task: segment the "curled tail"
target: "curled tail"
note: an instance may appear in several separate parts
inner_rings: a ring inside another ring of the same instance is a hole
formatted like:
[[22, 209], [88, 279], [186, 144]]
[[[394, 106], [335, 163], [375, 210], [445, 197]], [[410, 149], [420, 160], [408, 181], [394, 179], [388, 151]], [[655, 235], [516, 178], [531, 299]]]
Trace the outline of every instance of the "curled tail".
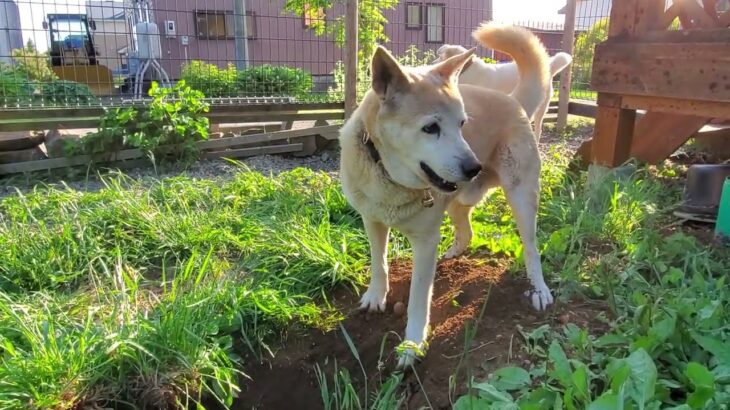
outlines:
[[509, 54], [516, 62], [520, 78], [519, 82], [511, 94], [522, 106], [529, 118], [533, 118], [535, 113], [545, 98], [545, 90], [549, 85], [551, 74], [548, 54], [539, 39], [527, 29], [520, 27], [491, 22], [483, 24], [471, 34], [484, 47], [494, 49]]
[[563, 52], [557, 52], [554, 56], [550, 57], [550, 73], [552, 77], [559, 73], [573, 61], [572, 57], [570, 54]]

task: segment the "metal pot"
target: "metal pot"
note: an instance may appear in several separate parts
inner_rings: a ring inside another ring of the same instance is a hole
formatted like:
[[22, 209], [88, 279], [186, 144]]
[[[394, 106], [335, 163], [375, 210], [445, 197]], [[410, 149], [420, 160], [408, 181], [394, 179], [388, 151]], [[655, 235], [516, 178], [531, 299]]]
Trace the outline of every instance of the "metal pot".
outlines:
[[683, 203], [680, 209], [684, 212], [712, 216], [716, 216], [717, 214], [724, 182], [727, 177], [730, 177], [730, 164], [699, 164], [690, 166], [688, 170], [683, 193]]

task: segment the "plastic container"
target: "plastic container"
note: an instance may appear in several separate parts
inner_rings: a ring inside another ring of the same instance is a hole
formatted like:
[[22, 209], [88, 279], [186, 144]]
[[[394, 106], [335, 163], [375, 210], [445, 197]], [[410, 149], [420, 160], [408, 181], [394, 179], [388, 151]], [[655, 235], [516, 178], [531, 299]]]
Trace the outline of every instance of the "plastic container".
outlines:
[[727, 177], [724, 182], [719, 206], [715, 232], [716, 238], [722, 243], [726, 245], [730, 245], [730, 177]]

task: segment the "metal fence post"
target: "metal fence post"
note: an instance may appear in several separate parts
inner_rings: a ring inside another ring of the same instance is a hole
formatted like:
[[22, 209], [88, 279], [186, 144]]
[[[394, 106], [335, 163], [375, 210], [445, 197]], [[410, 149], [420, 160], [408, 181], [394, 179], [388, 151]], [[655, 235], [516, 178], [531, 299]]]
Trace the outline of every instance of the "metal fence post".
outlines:
[[[560, 86], [557, 125], [557, 129], [561, 132], [566, 128], [569, 111], [569, 106], [571, 90], [572, 72], [572, 63], [561, 72], [560, 79]], [[562, 44], [564, 53], [565, 52], [573, 56], [575, 33], [576, 0], [567, 0], [565, 12], [565, 17], [564, 30]]]
[[247, 14], [245, 0], [234, 0], [234, 14], [235, 18], [234, 23], [235, 48], [236, 52], [236, 67], [239, 71], [248, 67], [248, 43], [246, 15]]
[[355, 109], [357, 104], [357, 96], [358, 78], [357, 78], [358, 64], [358, 0], [347, 0], [345, 24], [345, 115], [348, 119]]

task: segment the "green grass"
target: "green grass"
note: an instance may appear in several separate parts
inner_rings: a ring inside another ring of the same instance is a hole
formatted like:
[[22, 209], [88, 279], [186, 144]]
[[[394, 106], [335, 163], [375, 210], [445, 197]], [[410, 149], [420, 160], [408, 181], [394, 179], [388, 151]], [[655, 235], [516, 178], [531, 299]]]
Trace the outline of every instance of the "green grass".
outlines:
[[295, 324], [328, 328], [335, 324], [340, 314], [330, 308], [323, 296], [331, 287], [361, 285], [367, 249], [359, 219], [347, 205], [337, 183], [327, 176], [300, 169], [272, 179], [253, 172], [241, 172], [225, 183], [176, 177], [147, 185], [121, 176], [105, 178], [106, 188], [89, 194], [68, 189], [40, 188], [30, 194], [7, 197], [0, 204], [0, 408], [74, 408], [83, 404], [149, 405], [200, 400], [204, 395], [229, 404], [236, 393], [243, 362], [232, 350], [233, 339], [241, 340], [246, 353], [262, 356], [281, 331]]
[[[98, 406], [172, 407], [198, 403], [204, 396], [230, 405], [243, 381], [244, 356], [265, 356], [291, 326], [334, 327], [341, 317], [325, 297], [331, 288], [362, 286], [369, 249], [357, 214], [348, 206], [337, 182], [326, 175], [299, 169], [273, 178], [244, 170], [225, 182], [176, 177], [153, 182], [132, 180], [122, 175], [105, 177], [105, 189], [90, 193], [46, 187], [0, 200], [0, 409], [65, 409]], [[545, 273], [560, 299], [580, 298], [607, 303], [606, 335], [572, 325], [522, 330], [523, 345], [531, 357], [531, 367], [495, 369], [490, 380], [472, 380], [456, 369], [448, 389], [467, 384], [470, 394], [454, 398], [457, 409], [621, 409], [723, 409], [730, 403], [730, 292], [727, 285], [730, 251], [706, 246], [684, 232], [666, 233], [682, 191], [674, 169], [639, 169], [627, 179], [600, 181], [588, 188], [585, 173], [569, 173], [567, 155], [557, 148], [544, 159], [539, 235]], [[397, 408], [407, 388], [397, 374], [369, 387], [363, 398], [356, 376], [339, 367], [332, 376], [317, 372], [325, 409]], [[475, 247], [515, 257], [513, 271], [521, 270], [521, 245], [502, 194], [498, 192], [474, 212]], [[406, 244], [396, 235], [392, 253], [404, 254]], [[444, 224], [442, 248], [451, 241], [451, 228]]]

